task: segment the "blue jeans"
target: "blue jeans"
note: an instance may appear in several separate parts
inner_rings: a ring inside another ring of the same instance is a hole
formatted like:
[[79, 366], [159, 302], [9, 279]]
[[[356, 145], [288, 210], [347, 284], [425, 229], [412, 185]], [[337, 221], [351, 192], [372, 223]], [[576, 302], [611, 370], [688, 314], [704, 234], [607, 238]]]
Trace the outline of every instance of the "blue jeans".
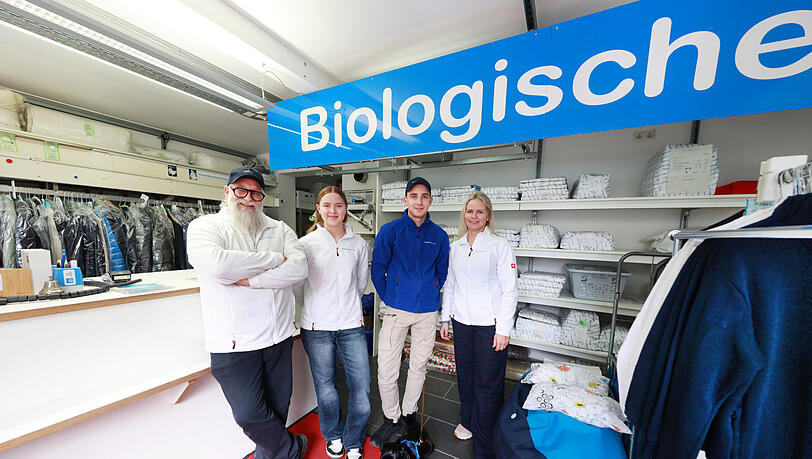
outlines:
[[[370, 389], [370, 374], [367, 345], [363, 326], [349, 330], [327, 331], [302, 329], [301, 334], [303, 345], [308, 355], [317, 398], [319, 419], [321, 431], [326, 441], [341, 439], [346, 449], [362, 448], [366, 433], [366, 426], [370, 413], [369, 393]], [[344, 367], [346, 384], [349, 392], [347, 420], [342, 419], [339, 397], [336, 387], [335, 375], [336, 369], [336, 355]]]

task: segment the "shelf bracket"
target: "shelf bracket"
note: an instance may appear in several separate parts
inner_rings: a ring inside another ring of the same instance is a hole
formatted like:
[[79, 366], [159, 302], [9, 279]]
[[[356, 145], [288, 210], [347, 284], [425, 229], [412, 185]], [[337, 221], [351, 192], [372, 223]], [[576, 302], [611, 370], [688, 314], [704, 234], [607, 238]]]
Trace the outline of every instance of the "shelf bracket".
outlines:
[[178, 395], [174, 401], [173, 404], [178, 404], [183, 401], [184, 397], [185, 398], [189, 391], [191, 387], [196, 381], [196, 379], [192, 379], [188, 381], [187, 381]]
[[679, 229], [686, 229], [688, 226], [688, 222], [691, 212], [692, 209], [683, 208], [681, 212], [680, 220], [679, 225]]

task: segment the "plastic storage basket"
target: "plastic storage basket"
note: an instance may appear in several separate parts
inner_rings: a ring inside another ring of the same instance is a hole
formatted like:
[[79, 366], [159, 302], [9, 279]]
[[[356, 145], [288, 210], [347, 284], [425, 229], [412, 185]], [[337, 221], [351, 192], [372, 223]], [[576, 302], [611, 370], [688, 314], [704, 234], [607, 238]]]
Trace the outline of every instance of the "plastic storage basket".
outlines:
[[[614, 298], [614, 293], [616, 278], [616, 269], [611, 267], [576, 264], [566, 264], [566, 269], [569, 275], [573, 296], [576, 298], [581, 299], [612, 302]], [[630, 273], [624, 272], [621, 275], [620, 292], [622, 293]]]

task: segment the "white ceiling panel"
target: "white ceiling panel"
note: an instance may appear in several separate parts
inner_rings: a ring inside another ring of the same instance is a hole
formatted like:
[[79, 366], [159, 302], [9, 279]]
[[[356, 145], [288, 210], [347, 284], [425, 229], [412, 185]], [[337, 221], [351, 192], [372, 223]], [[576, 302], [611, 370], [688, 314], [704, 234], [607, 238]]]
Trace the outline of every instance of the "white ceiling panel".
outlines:
[[351, 81], [521, 33], [526, 31], [522, 0], [477, 0], [455, 1], [430, 0], [392, 1], [351, 0], [335, 1], [327, 0], [294, 2], [282, 0], [229, 0], [252, 14], [266, 26], [304, 54], [310, 57], [343, 82]]

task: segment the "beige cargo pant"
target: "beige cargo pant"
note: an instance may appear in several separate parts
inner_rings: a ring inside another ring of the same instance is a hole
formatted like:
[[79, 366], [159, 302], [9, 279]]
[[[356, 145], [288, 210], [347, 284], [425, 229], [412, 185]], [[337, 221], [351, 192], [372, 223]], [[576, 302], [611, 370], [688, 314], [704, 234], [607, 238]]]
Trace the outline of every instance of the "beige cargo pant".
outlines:
[[[438, 312], [420, 313], [412, 313], [388, 307], [384, 314], [378, 342], [378, 382], [383, 414], [392, 421], [397, 421], [402, 414], [406, 415], [416, 412], [426, 375], [426, 367], [434, 346], [438, 316]], [[411, 347], [406, 385], [401, 409], [399, 401], [398, 379], [400, 372], [401, 356], [407, 334], [411, 328]]]

